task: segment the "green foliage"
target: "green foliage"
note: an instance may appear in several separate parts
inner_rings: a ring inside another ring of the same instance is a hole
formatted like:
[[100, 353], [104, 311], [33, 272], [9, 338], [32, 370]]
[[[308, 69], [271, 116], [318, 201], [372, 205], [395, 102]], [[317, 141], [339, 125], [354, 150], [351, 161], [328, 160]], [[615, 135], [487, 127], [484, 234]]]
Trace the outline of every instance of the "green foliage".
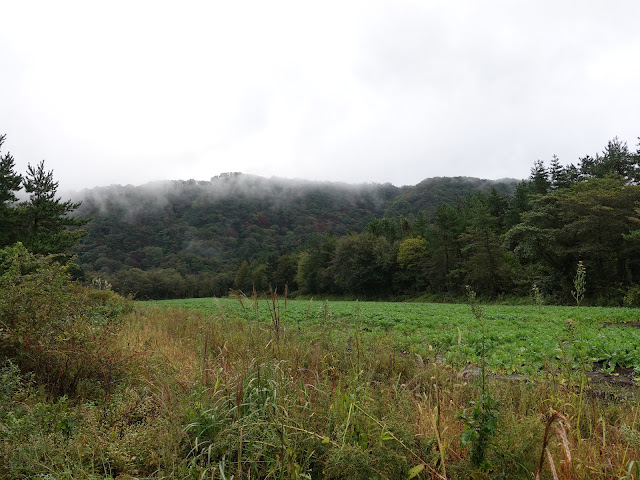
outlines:
[[486, 393], [480, 395], [478, 399], [471, 402], [471, 409], [464, 409], [459, 417], [464, 421], [465, 429], [461, 438], [461, 445], [464, 447], [471, 446], [471, 460], [474, 465], [486, 471], [491, 470], [491, 464], [488, 460], [487, 456], [488, 450], [498, 430], [498, 415], [495, 401], [490, 394]]
[[[13, 156], [8, 152], [1, 156], [0, 157], [0, 204], [7, 205], [17, 201], [16, 193], [19, 191], [22, 181], [22, 176], [18, 174], [14, 171], [15, 163]], [[6, 140], [6, 135], [0, 135], [0, 149]]]
[[466, 231], [459, 236], [461, 251], [465, 258], [461, 269], [464, 274], [464, 282], [476, 289], [482, 289], [492, 297], [513, 290], [514, 279], [517, 275], [516, 265], [511, 253], [507, 251], [501, 240], [504, 229], [504, 214], [506, 210], [506, 201], [493, 189], [491, 195], [483, 195], [477, 194], [470, 198], [468, 207], [469, 223]]
[[537, 160], [534, 165], [531, 169], [530, 182], [531, 186], [531, 190], [533, 194], [543, 195], [547, 193], [551, 187], [551, 183], [549, 180], [549, 172], [541, 160]]
[[635, 308], [640, 307], [640, 286], [632, 285], [628, 289], [623, 299], [624, 306]]
[[[60, 198], [56, 198], [58, 183], [53, 180], [53, 172], [45, 170], [43, 160], [35, 167], [28, 165], [25, 177], [14, 172], [14, 158], [7, 152], [4, 156], [0, 156], [0, 248], [11, 245], [20, 240], [30, 251], [40, 254], [59, 254], [66, 253], [68, 249], [76, 245], [86, 232], [76, 228], [87, 223], [87, 219], [73, 218], [69, 215], [81, 205], [70, 201], [62, 202]], [[16, 194], [23, 186], [30, 200], [18, 203]], [[0, 149], [6, 136], [0, 135]]]
[[53, 180], [53, 171], [45, 171], [43, 160], [35, 168], [29, 164], [23, 182], [25, 191], [29, 196], [29, 201], [20, 203], [21, 231], [21, 236], [26, 247], [32, 252], [42, 254], [57, 254], [65, 252], [71, 247], [77, 244], [80, 238], [87, 233], [82, 230], [69, 230], [68, 227], [77, 227], [88, 223], [87, 219], [72, 218], [68, 215], [76, 210], [81, 204], [68, 201], [62, 202], [60, 198], [56, 198], [58, 183]]
[[[61, 263], [59, 256], [41, 256], [28, 251], [21, 243], [0, 250], [0, 478], [32, 478], [48, 475], [58, 478], [91, 478], [115, 475], [138, 457], [145, 462], [150, 458], [146, 445], [154, 426], [141, 421], [122, 430], [113, 423], [106, 427], [112, 408], [118, 408], [126, 402], [117, 400], [120, 391], [135, 372], [136, 356], [119, 345], [115, 336], [121, 327], [121, 315], [131, 311], [131, 303], [109, 290], [89, 290], [72, 281], [69, 276], [69, 266]], [[149, 405], [148, 399], [141, 399], [116, 415], [121, 424], [140, 404]], [[121, 461], [121, 450], [127, 450], [126, 461]]]
[[[116, 382], [109, 396], [50, 395], [33, 374], [22, 373], [14, 360], [0, 362], [0, 477], [8, 480], [26, 478], [212, 478], [335, 479], [358, 478], [532, 478], [543, 437], [544, 417], [560, 407], [574, 413], [576, 392], [555, 375], [540, 375], [530, 382], [495, 378], [490, 382], [496, 413], [500, 412], [500, 435], [491, 432], [488, 403], [478, 393], [478, 387], [440, 359], [448, 348], [434, 342], [433, 357], [419, 348], [437, 337], [416, 337], [417, 332], [443, 333], [441, 340], [454, 334], [453, 344], [469, 346], [475, 356], [485, 342], [488, 367], [504, 341], [537, 348], [532, 340], [569, 316], [584, 321], [586, 345], [597, 343], [612, 329], [611, 343], [624, 347], [635, 330], [621, 324], [638, 314], [635, 310], [580, 307], [489, 306], [474, 310], [491, 324], [481, 337], [477, 319], [467, 305], [400, 304], [338, 302], [321, 306], [290, 300], [284, 326], [288, 330], [276, 349], [262, 319], [269, 322], [266, 301], [258, 302], [258, 322], [248, 319], [239, 301], [201, 299], [179, 302], [201, 306], [199, 312], [140, 306], [113, 335], [121, 348], [137, 350], [141, 367], [126, 365], [129, 381]], [[577, 442], [569, 435], [573, 466], [593, 479], [624, 478], [637, 445], [638, 407], [632, 390], [612, 392], [616, 401], [585, 395], [581, 430], [588, 433]], [[488, 445], [481, 468], [474, 467], [474, 445], [484, 444]], [[94, 290], [95, 301], [107, 306], [113, 299], [106, 290]], [[556, 445], [545, 438], [544, 443], [558, 460]], [[605, 328], [604, 321], [615, 321], [621, 325]], [[462, 433], [459, 412], [468, 428]], [[635, 337], [628, 344], [635, 348], [640, 342]], [[166, 306], [179, 301], [156, 302]], [[461, 441], [473, 448], [461, 449]], [[549, 373], [558, 373], [551, 363]]]
[[358, 235], [354, 234], [340, 238], [337, 242], [332, 264], [333, 276], [336, 286], [345, 292], [359, 294], [382, 294], [391, 290], [392, 279], [397, 255], [394, 246], [383, 236], [375, 236], [368, 233]]
[[537, 270], [538, 284], [545, 294], [553, 293], [565, 301], [571, 299], [572, 283], [575, 265], [579, 259], [590, 267], [590, 286], [591, 297], [619, 297], [614, 300], [620, 302], [620, 295], [610, 292], [612, 286], [629, 284], [640, 275], [640, 244], [625, 236], [637, 226], [637, 206], [640, 201], [640, 186], [627, 185], [622, 178], [608, 177], [603, 179], [595, 178], [550, 193], [532, 201], [532, 210], [523, 214], [521, 223], [513, 227], [506, 235], [506, 240], [521, 263]]
[[[335, 282], [333, 266], [336, 237], [365, 232], [377, 237], [384, 237], [391, 246], [407, 237], [421, 235], [426, 239], [430, 230], [428, 217], [442, 201], [452, 204], [472, 190], [489, 191], [494, 184], [502, 196], [511, 191], [513, 185], [465, 178], [451, 179], [431, 179], [413, 187], [396, 188], [390, 185], [349, 186], [329, 184], [289, 182], [277, 179], [268, 180], [248, 175], [233, 174], [214, 178], [209, 182], [174, 182], [136, 187], [108, 187], [87, 192], [78, 213], [94, 217], [78, 251], [80, 265], [89, 275], [107, 278], [119, 293], [135, 294], [140, 298], [164, 298], [166, 293], [154, 292], [148, 273], [171, 267], [183, 278], [172, 297], [226, 295], [230, 287], [250, 291], [253, 285], [261, 291], [276, 286], [281, 290], [287, 282], [290, 290], [308, 294], [331, 293], [353, 293], [350, 285], [347, 290]], [[394, 294], [393, 285], [415, 291], [410, 278], [396, 280], [394, 271], [386, 280], [385, 295]], [[356, 289], [360, 294], [381, 296], [379, 282], [371, 292], [366, 285]], [[400, 194], [407, 197], [408, 208], [396, 213], [401, 204], [394, 203]], [[244, 261], [249, 267], [246, 275], [234, 280]]]
[[399, 244], [397, 260], [399, 270], [397, 277], [403, 283], [403, 287], [408, 291], [415, 294], [423, 291], [426, 287], [428, 283], [427, 273], [429, 257], [428, 245], [425, 239], [419, 236], [407, 238]]
[[6, 330], [5, 335], [27, 335], [37, 338], [60, 329], [72, 318], [78, 315], [82, 306], [81, 301], [76, 295], [76, 286], [70, 282], [66, 266], [59, 263], [51, 257], [39, 257], [27, 251], [20, 242], [16, 245], [0, 250], [0, 285], [2, 289], [0, 300], [0, 318]]
[[[558, 354], [568, 341], [566, 319], [570, 318], [581, 325], [581, 344], [584, 348], [584, 357], [594, 364], [598, 362], [608, 362], [640, 372], [640, 329], [624, 325], [636, 321], [640, 313], [637, 309], [544, 306], [543, 310], [531, 304], [519, 306], [497, 305], [483, 305], [483, 315], [491, 321], [485, 339], [485, 358], [488, 371], [503, 374], [537, 375], [545, 369], [557, 371], [580, 366], [578, 362]], [[426, 358], [442, 358], [460, 368], [470, 363], [479, 365], [482, 346], [481, 327], [466, 304], [451, 304], [372, 302], [358, 302], [360, 320], [356, 320], [356, 310], [354, 302], [343, 301], [319, 302], [304, 300], [288, 300], [287, 305], [287, 319], [292, 323], [288, 328], [330, 330], [333, 325], [342, 328], [361, 322], [365, 335], [383, 335], [395, 344], [397, 349], [418, 354]], [[218, 308], [212, 299], [154, 301], [153, 305], [195, 309], [204, 314], [218, 313]], [[272, 320], [266, 301], [261, 300], [255, 317], [262, 323], [269, 324]], [[238, 301], [230, 301], [222, 308], [240, 317], [246, 316]], [[575, 357], [577, 352], [571, 351], [569, 355]]]
[[[77, 252], [80, 266], [88, 276], [106, 278], [118, 293], [134, 295], [141, 299], [224, 296], [230, 289], [265, 292], [271, 287], [308, 295], [355, 295], [365, 298], [394, 298], [421, 295], [449, 299], [465, 295], [461, 285], [469, 284], [484, 298], [528, 297], [533, 282], [549, 303], [571, 303], [573, 269], [579, 259], [589, 267], [589, 302], [596, 304], [620, 304], [628, 289], [640, 279], [640, 216], [639, 153], [630, 151], [626, 144], [614, 138], [602, 153], [582, 158], [578, 165], [563, 165], [555, 155], [549, 165], [536, 160], [526, 181], [495, 182], [461, 177], [428, 179], [412, 187], [397, 188], [390, 185], [349, 186], [308, 182], [303, 183], [238, 174], [226, 174], [206, 182], [168, 182], [138, 187], [111, 187], [89, 190], [77, 212], [95, 218]], [[60, 236], [25, 233], [25, 245], [34, 250], [54, 251], [77, 235], [66, 226]], [[41, 165], [30, 169], [25, 184], [41, 183], [49, 193], [57, 186]]]
[[298, 259], [297, 255], [287, 254], [283, 254], [277, 258], [273, 271], [273, 275], [272, 275], [274, 287], [280, 291], [284, 291], [285, 286], [287, 286], [289, 291], [293, 291], [297, 290], [297, 285], [295, 279], [297, 273], [298, 263]]
[[637, 184], [640, 180], [640, 157], [639, 152], [632, 153], [625, 142], [620, 141], [616, 136], [614, 139], [610, 140], [602, 154], [598, 154], [594, 157], [588, 156], [580, 159], [580, 170], [582, 175], [589, 178], [602, 178], [613, 174], [624, 178], [628, 181], [633, 182]]
[[[215, 472], [224, 470], [225, 465], [235, 465], [232, 471], [239, 477], [244, 470], [246, 477], [261, 478], [272, 476], [279, 478], [288, 474], [308, 472], [311, 449], [307, 450], [302, 442], [294, 453], [290, 445], [305, 435], [292, 425], [288, 408], [293, 407], [290, 396], [295, 395], [295, 390], [278, 364], [261, 364], [251, 363], [243, 377], [239, 378], [233, 388], [228, 388], [224, 391], [216, 387], [201, 407], [197, 406], [189, 412], [190, 422], [184, 429], [189, 438], [191, 449], [189, 453], [191, 471], [215, 476]], [[310, 442], [308, 449], [315, 442]]]
[[399, 265], [409, 270], [419, 269], [427, 254], [427, 245], [425, 240], [421, 237], [412, 237], [404, 240], [399, 247], [397, 260]]
[[109, 391], [113, 382], [124, 374], [122, 367], [127, 361], [126, 356], [112, 349], [111, 334], [116, 325], [117, 315], [125, 309], [125, 300], [110, 293], [92, 293], [70, 280], [67, 265], [58, 263], [55, 257], [36, 256], [20, 243], [0, 251], [0, 357], [13, 360], [24, 371], [33, 372], [39, 382], [47, 385], [50, 391], [61, 394], [73, 394], [84, 381], [95, 382], [100, 390]]
[[7, 405], [13, 399], [13, 395], [21, 388], [23, 379], [22, 378], [19, 367], [9, 359], [6, 359], [5, 363], [0, 366], [0, 403]]
[[317, 247], [311, 250], [306, 250], [300, 253], [298, 257], [298, 263], [297, 272], [295, 278], [301, 292], [305, 294], [320, 293], [335, 293], [336, 289], [333, 279], [333, 269], [331, 264], [334, 256], [337, 241], [335, 237], [326, 237]]
[[[397, 218], [403, 216], [409, 218], [415, 218], [421, 210], [428, 217], [433, 217], [438, 208], [442, 205], [455, 206], [466, 197], [478, 193], [488, 194], [494, 186], [500, 196], [506, 196], [511, 195], [517, 182], [512, 180], [496, 181], [465, 177], [436, 177], [423, 180], [413, 187], [403, 187], [388, 207], [386, 213], [391, 218]], [[419, 231], [415, 234], [425, 233]]]
[[460, 417], [466, 425], [461, 440], [462, 447], [470, 446], [472, 451], [471, 460], [474, 465], [486, 471], [490, 470], [491, 465], [487, 457], [488, 450], [496, 434], [498, 427], [498, 417], [496, 403], [487, 387], [487, 359], [486, 344], [487, 340], [486, 321], [482, 307], [478, 303], [475, 292], [467, 286], [468, 294], [468, 304], [476, 321], [480, 324], [481, 345], [479, 358], [481, 370], [480, 374], [481, 390], [480, 396], [475, 400], [471, 402], [472, 408], [470, 413], [467, 408], [461, 412]]
[[576, 302], [576, 305], [579, 307], [582, 300], [583, 300], [586, 289], [586, 269], [582, 261], [578, 261], [576, 274], [573, 281], [574, 289], [572, 292], [572, 295]]
[[[13, 157], [8, 152], [0, 157], [0, 247], [12, 244], [17, 240], [18, 218], [16, 211], [14, 207], [18, 199], [16, 194], [20, 189], [22, 182], [22, 176], [15, 172], [15, 162]], [[0, 149], [1, 149], [7, 135], [0, 135]]]
[[392, 243], [402, 237], [402, 228], [397, 220], [385, 216], [381, 219], [374, 219], [366, 226], [365, 230], [366, 232], [376, 236], [382, 236]]

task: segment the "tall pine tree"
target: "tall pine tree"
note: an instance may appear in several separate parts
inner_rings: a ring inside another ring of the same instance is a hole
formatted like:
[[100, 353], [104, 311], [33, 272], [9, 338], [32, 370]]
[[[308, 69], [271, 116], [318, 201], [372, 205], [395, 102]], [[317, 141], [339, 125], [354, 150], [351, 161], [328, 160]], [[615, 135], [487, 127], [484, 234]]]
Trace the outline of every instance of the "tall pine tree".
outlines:
[[537, 160], [534, 165], [531, 169], [530, 181], [531, 189], [532, 193], [537, 194], [546, 194], [549, 190], [551, 186], [551, 183], [549, 179], [549, 173], [542, 160]]
[[88, 223], [87, 219], [72, 218], [68, 215], [79, 207], [81, 203], [74, 203], [70, 201], [62, 202], [60, 198], [56, 198], [58, 183], [53, 180], [53, 171], [45, 171], [43, 160], [35, 167], [28, 165], [27, 173], [23, 181], [24, 190], [29, 194], [29, 200], [20, 204], [19, 210], [21, 225], [21, 239], [27, 248], [34, 253], [47, 254], [58, 254], [64, 252], [76, 244], [79, 239], [87, 233], [82, 230], [69, 230], [69, 227], [77, 227]]
[[[14, 171], [15, 165], [14, 160], [11, 154], [8, 152], [0, 156], [0, 248], [13, 244], [17, 239], [17, 216], [15, 208], [15, 203], [17, 199], [16, 193], [21, 189], [22, 177]], [[0, 135], [0, 148], [1, 148], [7, 135]]]

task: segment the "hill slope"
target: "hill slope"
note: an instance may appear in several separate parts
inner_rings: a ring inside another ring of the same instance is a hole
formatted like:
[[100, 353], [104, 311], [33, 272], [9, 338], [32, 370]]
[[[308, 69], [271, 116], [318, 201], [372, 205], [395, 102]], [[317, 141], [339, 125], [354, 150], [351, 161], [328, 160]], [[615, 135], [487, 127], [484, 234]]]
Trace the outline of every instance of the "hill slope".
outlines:
[[500, 193], [510, 194], [515, 187], [516, 181], [497, 182], [463, 177], [427, 179], [415, 186], [396, 187], [390, 184], [354, 185], [281, 179], [229, 173], [204, 181], [169, 181], [137, 186], [113, 186], [84, 190], [79, 199], [83, 202], [76, 214], [93, 218], [86, 228], [88, 232], [78, 250], [79, 263], [88, 275], [102, 277], [119, 284], [119, 290], [140, 293], [147, 290], [139, 285], [141, 272], [155, 271], [156, 277], [145, 282], [172, 283], [167, 279], [180, 277], [192, 279], [193, 290], [182, 295], [214, 294], [219, 295], [227, 292], [232, 283], [236, 271], [243, 261], [273, 263], [280, 256], [294, 252], [306, 244], [317, 242], [324, 236], [360, 232], [373, 219], [386, 215], [414, 217], [423, 210], [429, 217], [441, 203], [452, 203], [474, 191], [487, 191], [494, 185]]

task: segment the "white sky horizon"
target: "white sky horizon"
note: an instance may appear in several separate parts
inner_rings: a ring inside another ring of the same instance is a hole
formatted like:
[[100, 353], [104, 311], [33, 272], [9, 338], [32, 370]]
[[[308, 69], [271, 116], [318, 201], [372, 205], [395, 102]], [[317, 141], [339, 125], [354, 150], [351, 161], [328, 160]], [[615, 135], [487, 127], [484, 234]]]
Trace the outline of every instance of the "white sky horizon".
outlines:
[[610, 2], [504, 1], [365, 1], [311, 3], [292, 1], [219, 1], [141, 2], [5, 2], [0, 38], [0, 134], [8, 135], [1, 152], [11, 151], [20, 174], [43, 159], [64, 191], [116, 184], [137, 185], [160, 180], [207, 180], [221, 173], [235, 171], [263, 176], [351, 183], [391, 183], [397, 186], [414, 185], [429, 177], [525, 178], [538, 158], [548, 163], [555, 153], [564, 165], [601, 151], [616, 136], [635, 151], [640, 133], [640, 31], [635, 24], [640, 15], [640, 3], [629, 0]]

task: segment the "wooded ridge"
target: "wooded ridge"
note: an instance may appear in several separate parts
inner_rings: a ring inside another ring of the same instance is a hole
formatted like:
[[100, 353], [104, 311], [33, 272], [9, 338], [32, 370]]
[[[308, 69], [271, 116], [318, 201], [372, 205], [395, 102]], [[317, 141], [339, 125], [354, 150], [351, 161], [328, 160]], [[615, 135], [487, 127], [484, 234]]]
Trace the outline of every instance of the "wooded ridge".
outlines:
[[[14, 171], [14, 160], [8, 152], [0, 157], [0, 248], [20, 242], [32, 253], [68, 256], [71, 248], [77, 257], [75, 276], [86, 281], [107, 281], [120, 293], [154, 299], [228, 295], [231, 289], [248, 293], [287, 289], [293, 294], [320, 295], [346, 295], [359, 298], [459, 298], [468, 286], [485, 298], [536, 296], [552, 302], [586, 301], [594, 304], [639, 305], [640, 301], [640, 149], [632, 152], [626, 144], [614, 137], [601, 153], [581, 158], [577, 164], [562, 165], [555, 156], [548, 166], [541, 160], [534, 162], [529, 179], [493, 181], [462, 177], [426, 179], [414, 186], [397, 187], [390, 184], [347, 184], [266, 178], [238, 173], [223, 174], [206, 181], [169, 181], [137, 186], [114, 186], [85, 190], [74, 199], [63, 202], [57, 195], [58, 184], [42, 162], [35, 167], [29, 165], [24, 177]], [[581, 294], [576, 293], [577, 274], [581, 279]], [[17, 201], [23, 188], [29, 200]]]
[[455, 205], [474, 192], [488, 192], [493, 188], [507, 196], [514, 191], [517, 181], [509, 180], [498, 182], [465, 177], [428, 179], [415, 186], [396, 187], [390, 184], [369, 184], [359, 185], [266, 178], [238, 173], [228, 173], [213, 178], [209, 181], [173, 181], [134, 186], [112, 186], [84, 190], [75, 200], [83, 202], [74, 215], [93, 218], [85, 228], [88, 233], [77, 249], [79, 262], [86, 276], [100, 276], [112, 282], [116, 290], [143, 298], [224, 295], [232, 288], [265, 290], [270, 284], [283, 290], [285, 282], [292, 289], [297, 289], [296, 279], [299, 253], [342, 236], [361, 232], [376, 219], [405, 217], [411, 219], [431, 217], [441, 204]]

